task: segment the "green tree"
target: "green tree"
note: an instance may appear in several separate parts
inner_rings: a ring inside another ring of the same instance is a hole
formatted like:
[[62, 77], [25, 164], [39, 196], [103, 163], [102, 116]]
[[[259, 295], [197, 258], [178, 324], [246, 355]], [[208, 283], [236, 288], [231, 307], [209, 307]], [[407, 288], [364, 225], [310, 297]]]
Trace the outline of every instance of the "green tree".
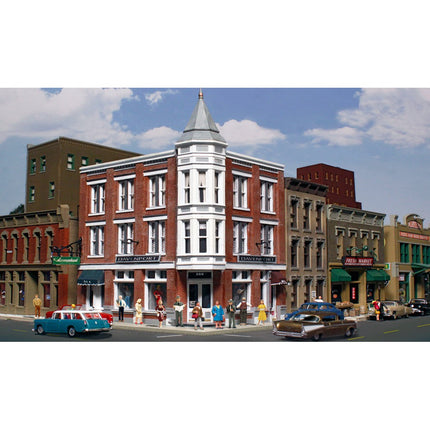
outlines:
[[17, 207], [10, 212], [11, 216], [13, 214], [17, 214], [24, 213], [24, 204], [19, 204]]

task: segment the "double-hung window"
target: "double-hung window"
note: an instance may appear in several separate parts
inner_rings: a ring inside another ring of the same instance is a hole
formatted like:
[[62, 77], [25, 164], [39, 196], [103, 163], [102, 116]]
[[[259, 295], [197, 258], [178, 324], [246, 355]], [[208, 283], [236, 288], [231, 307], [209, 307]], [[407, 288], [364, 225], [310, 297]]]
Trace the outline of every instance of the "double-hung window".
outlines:
[[118, 254], [133, 254], [133, 224], [131, 223], [118, 224]]
[[150, 207], [160, 207], [165, 206], [165, 191], [166, 193], [165, 185], [166, 187], [165, 178], [165, 174], [161, 175], [157, 175], [150, 178]]
[[214, 177], [214, 203], [220, 203], [220, 172], [216, 171], [215, 170]]
[[183, 172], [184, 186], [184, 202], [185, 204], [190, 203], [190, 173], [189, 171], [185, 171]]
[[134, 180], [132, 179], [127, 180], [119, 181], [119, 210], [129, 210], [133, 209], [134, 201]]
[[103, 256], [104, 254], [104, 226], [93, 226], [95, 227], [90, 227], [90, 255], [93, 256]]
[[207, 222], [206, 220], [202, 220], [200, 221], [199, 222], [199, 253], [206, 253], [207, 251]]
[[70, 170], [74, 170], [75, 168], [75, 155], [73, 154], [68, 154], [67, 157], [67, 169]]
[[264, 255], [273, 255], [273, 229], [274, 229], [273, 225], [270, 225], [264, 224], [262, 225], [261, 226], [261, 254]]
[[239, 221], [235, 221], [233, 227], [233, 254], [247, 254], [247, 243], [248, 239], [247, 237], [248, 223]]
[[105, 209], [105, 185], [103, 184], [96, 184], [91, 187], [91, 213], [104, 213]]
[[165, 254], [165, 221], [154, 221], [149, 223], [149, 252], [157, 254]]
[[198, 182], [199, 198], [199, 202], [202, 203], [206, 202], [206, 171], [199, 171], [198, 174]]
[[273, 212], [273, 184], [269, 182], [263, 181], [262, 180], [260, 184], [261, 204], [261, 211], [272, 212]]
[[239, 176], [233, 176], [233, 203], [234, 207], [239, 208], [248, 208], [247, 195], [247, 178]]
[[191, 240], [190, 225], [190, 221], [185, 221], [183, 222], [184, 230], [184, 250], [186, 254], [189, 254], [191, 251]]

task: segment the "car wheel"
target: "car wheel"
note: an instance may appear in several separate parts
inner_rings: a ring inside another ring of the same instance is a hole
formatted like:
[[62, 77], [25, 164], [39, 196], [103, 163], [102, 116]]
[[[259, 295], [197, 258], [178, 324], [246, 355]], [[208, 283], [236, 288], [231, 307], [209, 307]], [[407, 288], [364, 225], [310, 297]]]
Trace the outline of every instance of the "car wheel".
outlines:
[[319, 334], [315, 334], [312, 336], [312, 340], [315, 341], [319, 341], [321, 339], [322, 335], [321, 333], [317, 333]]
[[45, 331], [43, 327], [44, 326], [38, 325], [36, 330], [37, 332], [37, 334], [41, 335], [45, 334]]
[[396, 320], [397, 318], [397, 317], [396, 313], [393, 313], [393, 320]]
[[350, 338], [348, 337], [352, 337], [355, 331], [353, 328], [348, 328], [348, 329], [345, 334], [345, 337]]
[[72, 326], [69, 327], [67, 332], [69, 337], [74, 337], [76, 335], [76, 331], [74, 327]]

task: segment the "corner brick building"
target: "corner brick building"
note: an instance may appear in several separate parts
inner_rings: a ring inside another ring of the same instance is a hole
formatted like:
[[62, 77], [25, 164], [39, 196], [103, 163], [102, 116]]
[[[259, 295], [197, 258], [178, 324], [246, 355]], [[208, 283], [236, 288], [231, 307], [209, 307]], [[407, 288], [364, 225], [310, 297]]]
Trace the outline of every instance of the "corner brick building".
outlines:
[[172, 306], [178, 293], [186, 305], [184, 320], [191, 321], [191, 310], [197, 301], [201, 302], [207, 322], [211, 320], [211, 308], [218, 300], [223, 307], [231, 297], [237, 305], [244, 296], [250, 304], [249, 318], [255, 317], [254, 309], [262, 298], [270, 309], [286, 302], [285, 289], [272, 286], [272, 280], [285, 279], [285, 218], [284, 165], [228, 151], [228, 144], [218, 131], [200, 92], [197, 104], [183, 133], [172, 150], [81, 168], [80, 197], [80, 232], [83, 239], [82, 257], [78, 282], [78, 301], [116, 311], [116, 300], [121, 294], [127, 302], [126, 316], [131, 316], [136, 300], [142, 298], [145, 323], [151, 323], [155, 317], [155, 296], [160, 295], [168, 310], [168, 317], [173, 317]]

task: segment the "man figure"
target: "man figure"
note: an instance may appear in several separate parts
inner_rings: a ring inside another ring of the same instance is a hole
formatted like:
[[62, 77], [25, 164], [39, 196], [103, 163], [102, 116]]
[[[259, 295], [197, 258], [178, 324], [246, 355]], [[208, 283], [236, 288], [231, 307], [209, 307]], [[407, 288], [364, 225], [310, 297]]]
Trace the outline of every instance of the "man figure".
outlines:
[[124, 309], [126, 304], [121, 295], [119, 295], [117, 302], [118, 307], [119, 311], [118, 315], [119, 321], [123, 321], [124, 319]]
[[319, 296], [318, 299], [315, 299], [315, 302], [323, 302], [323, 300], [321, 296]]
[[226, 311], [229, 318], [229, 328], [236, 328], [235, 321], [235, 317], [236, 307], [234, 304], [232, 299], [230, 299], [227, 306]]
[[180, 326], [183, 327], [183, 309], [185, 305], [180, 301], [180, 297], [178, 294], [176, 297], [176, 301], [173, 306], [175, 310], [175, 317], [176, 327]]
[[35, 318], [40, 318], [40, 314], [41, 306], [42, 302], [38, 295], [39, 294], [36, 294], [33, 300], [33, 305], [35, 309]]
[[247, 320], [247, 316], [248, 304], [245, 297], [243, 297], [241, 302], [238, 306], [238, 308], [240, 311], [240, 325], [246, 325]]

